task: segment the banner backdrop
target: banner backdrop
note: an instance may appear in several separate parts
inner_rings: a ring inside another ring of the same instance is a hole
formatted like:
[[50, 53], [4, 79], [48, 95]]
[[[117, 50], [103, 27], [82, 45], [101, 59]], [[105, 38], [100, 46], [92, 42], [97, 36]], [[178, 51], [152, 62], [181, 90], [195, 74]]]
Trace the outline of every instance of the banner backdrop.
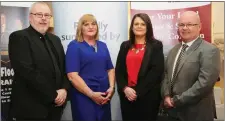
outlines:
[[14, 73], [13, 69], [11, 68], [10, 61], [8, 55], [8, 47], [9, 35], [14, 31], [19, 30], [25, 28], [29, 25], [28, 18], [28, 13], [29, 9], [26, 7], [19, 7], [7, 6], [3, 6], [1, 3], [1, 8], [0, 12], [1, 16], [1, 39], [0, 43], [1, 57], [1, 120], [4, 121], [5, 121], [8, 116], [8, 113], [10, 105], [11, 100], [10, 99], [12, 89], [12, 85]]
[[[120, 46], [120, 45], [123, 41], [127, 40], [128, 34], [127, 36], [128, 31], [127, 30], [128, 6], [128, 2], [53, 2], [52, 4], [54, 16], [54, 28], [55, 34], [59, 36], [60, 37], [64, 47], [66, 53], [67, 47], [67, 46], [75, 37], [78, 22], [81, 16], [88, 13], [93, 14], [96, 18], [97, 19], [100, 32], [100, 41], [102, 41], [106, 43], [110, 52], [111, 57], [114, 67], [115, 65], [117, 56]], [[120, 104], [119, 99], [117, 92], [116, 92], [113, 97], [111, 103], [112, 119], [115, 120], [121, 120]], [[69, 101], [62, 118], [62, 120], [70, 120], [72, 119], [71, 114], [70, 103]]]
[[179, 19], [182, 12], [191, 10], [197, 12], [199, 15], [202, 23], [202, 27], [200, 35], [202, 38], [209, 42], [211, 42], [211, 3], [209, 2], [131, 2], [131, 10], [130, 12], [131, 18], [137, 13], [144, 13], [148, 14], [152, 22], [154, 33], [156, 38], [162, 41], [164, 46], [164, 52], [165, 56], [166, 56], [169, 50], [175, 45], [179, 42], [179, 37], [177, 33], [177, 20]]

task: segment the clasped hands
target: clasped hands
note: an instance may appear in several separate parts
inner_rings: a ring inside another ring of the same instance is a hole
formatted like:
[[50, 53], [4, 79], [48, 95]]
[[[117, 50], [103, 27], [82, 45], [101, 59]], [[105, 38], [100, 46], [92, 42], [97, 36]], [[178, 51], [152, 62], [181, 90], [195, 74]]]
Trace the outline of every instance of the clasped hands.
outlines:
[[173, 108], [174, 107], [174, 103], [173, 99], [169, 96], [166, 96], [164, 99], [164, 106], [167, 108]]
[[59, 89], [58, 91], [57, 89], [57, 94], [58, 94], [55, 100], [56, 107], [57, 106], [61, 106], [65, 103], [67, 95], [67, 91], [64, 89]]
[[103, 105], [108, 103], [108, 101], [110, 101], [114, 93], [114, 89], [115, 88], [111, 87], [105, 92], [93, 92], [93, 91], [89, 93], [91, 94], [87, 95], [96, 103], [99, 105]]
[[125, 87], [124, 91], [126, 98], [130, 101], [135, 101], [137, 98], [136, 92], [133, 88], [129, 87]]

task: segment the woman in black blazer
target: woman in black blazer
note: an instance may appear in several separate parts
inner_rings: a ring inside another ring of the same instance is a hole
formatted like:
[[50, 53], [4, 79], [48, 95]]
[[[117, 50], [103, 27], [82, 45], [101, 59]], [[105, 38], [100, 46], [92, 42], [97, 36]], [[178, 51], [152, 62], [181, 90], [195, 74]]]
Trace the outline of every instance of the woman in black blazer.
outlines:
[[129, 32], [130, 36], [128, 41], [125, 41], [121, 44], [119, 53], [117, 58], [116, 67], [116, 79], [118, 88], [118, 92], [120, 99], [122, 116], [123, 120], [144, 120], [153, 121], [157, 119], [157, 116], [161, 99], [160, 94], [160, 84], [162, 80], [164, 68], [164, 62], [163, 47], [162, 42], [154, 38], [153, 30], [152, 26], [151, 21], [148, 15], [144, 13], [141, 13], [134, 15], [133, 19], [132, 19]]

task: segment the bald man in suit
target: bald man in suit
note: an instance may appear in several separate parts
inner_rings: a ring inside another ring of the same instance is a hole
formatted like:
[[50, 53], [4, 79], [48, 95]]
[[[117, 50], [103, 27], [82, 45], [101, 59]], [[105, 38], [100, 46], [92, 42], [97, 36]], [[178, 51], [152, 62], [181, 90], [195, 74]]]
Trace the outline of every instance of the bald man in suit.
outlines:
[[181, 16], [178, 21], [178, 31], [181, 38], [182, 42], [178, 44], [173, 48], [171, 50], [168, 55], [165, 66], [165, 77], [162, 84], [162, 90], [161, 90], [164, 101], [164, 105], [169, 115], [169, 119], [172, 121], [213, 121], [215, 116], [215, 105], [213, 93], [213, 88], [219, 76], [220, 70], [220, 55], [219, 50], [213, 45], [207, 42], [201, 38], [199, 36], [201, 28], [201, 24], [199, 15], [195, 12], [191, 11], [185, 11]]

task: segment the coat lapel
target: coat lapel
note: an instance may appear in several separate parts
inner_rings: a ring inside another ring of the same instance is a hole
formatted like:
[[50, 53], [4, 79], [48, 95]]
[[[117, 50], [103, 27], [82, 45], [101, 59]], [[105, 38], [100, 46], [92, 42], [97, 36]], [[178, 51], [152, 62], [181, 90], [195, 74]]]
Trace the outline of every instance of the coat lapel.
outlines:
[[63, 66], [62, 62], [63, 64], [63, 58], [65, 57], [61, 57], [63, 56], [59, 53], [61, 53], [59, 47], [58, 42], [57, 44], [57, 40], [54, 39], [50, 36], [49, 36], [48, 32], [46, 35], [49, 42], [50, 41], [53, 45], [53, 46], [56, 51], [58, 56], [57, 57], [59, 58], [55, 58], [59, 60], [61, 64], [59, 65], [61, 69], [63, 69], [62, 65]]
[[48, 57], [48, 54], [43, 45], [43, 44], [42, 40], [41, 40], [39, 35], [35, 32], [36, 31], [32, 29], [34, 28], [29, 27], [27, 33], [28, 31], [28, 35], [32, 41], [33, 42], [39, 47], [39, 48], [38, 52], [39, 50], [41, 54], [40, 53], [40, 57], [41, 55], [46, 57], [47, 55]]
[[152, 52], [152, 47], [151, 43], [147, 42], [146, 44], [146, 48], [143, 59], [141, 65], [138, 75], [138, 79], [144, 75], [145, 73], [146, 72], [147, 72], [148, 67], [150, 60], [150, 59]]
[[181, 43], [177, 45], [174, 49], [174, 51], [173, 49], [170, 56], [169, 54], [168, 61], [169, 59], [168, 66], [171, 66], [167, 68], [170, 69], [168, 71], [168, 75], [170, 80], [172, 77], [172, 75], [174, 63], [176, 56], [182, 44]]
[[187, 59], [191, 54], [193, 51], [197, 49], [202, 42], [202, 39], [198, 38], [188, 49], [184, 54], [183, 59], [181, 60], [179, 65], [178, 68], [177, 72], [174, 78], [175, 78], [181, 69]]

